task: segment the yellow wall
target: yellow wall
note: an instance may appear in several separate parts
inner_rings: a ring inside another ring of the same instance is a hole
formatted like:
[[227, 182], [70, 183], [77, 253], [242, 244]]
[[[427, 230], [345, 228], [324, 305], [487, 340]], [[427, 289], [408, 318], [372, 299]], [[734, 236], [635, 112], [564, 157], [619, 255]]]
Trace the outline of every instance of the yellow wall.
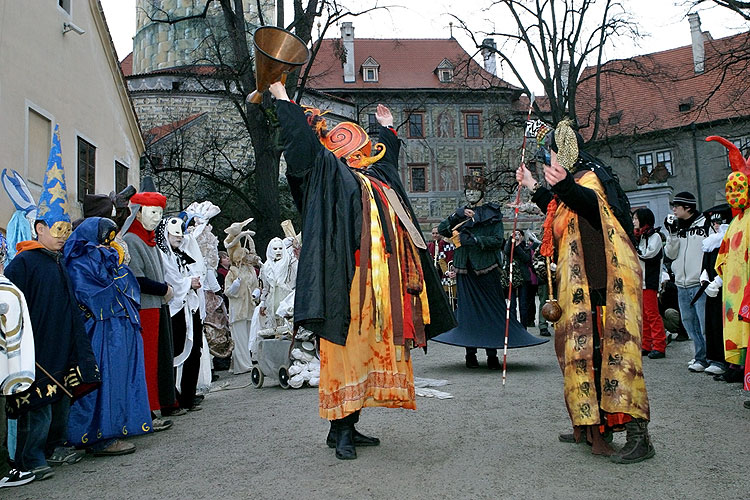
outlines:
[[[139, 186], [139, 159], [145, 149], [117, 62], [114, 50], [97, 0], [70, 0], [70, 14], [58, 6], [58, 0], [2, 0], [0, 5], [0, 168], [13, 168], [25, 177], [37, 201], [40, 187], [34, 180], [42, 178], [49, 146], [43, 151], [33, 145], [41, 143], [43, 116], [60, 126], [61, 147], [72, 217], [76, 218], [82, 213], [77, 198], [77, 137], [81, 137], [96, 147], [96, 166], [95, 185], [97, 193], [108, 193], [115, 188], [114, 168], [115, 160], [129, 167], [128, 182]], [[0, 227], [5, 227], [14, 209], [4, 190], [0, 190]], [[74, 32], [62, 33], [64, 22], [72, 22], [86, 32], [81, 35]]]

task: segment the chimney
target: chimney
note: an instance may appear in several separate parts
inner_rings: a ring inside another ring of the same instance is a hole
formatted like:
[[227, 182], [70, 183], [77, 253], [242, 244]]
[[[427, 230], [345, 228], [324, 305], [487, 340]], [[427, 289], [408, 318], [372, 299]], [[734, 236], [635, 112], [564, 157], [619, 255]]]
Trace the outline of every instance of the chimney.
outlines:
[[705, 50], [704, 49], [704, 37], [701, 28], [700, 18], [698, 13], [692, 13], [688, 15], [691, 31], [692, 47], [694, 67], [694, 72], [701, 75], [704, 71]]
[[482, 47], [481, 52], [483, 57], [484, 65], [484, 69], [489, 73], [493, 75], [497, 76], [496, 67], [496, 54], [495, 52], [496, 46], [495, 42], [493, 38], [485, 38], [482, 43]]
[[346, 60], [343, 66], [344, 72], [344, 83], [354, 83], [356, 79], [354, 56], [354, 30], [352, 22], [343, 22], [341, 28], [341, 34], [344, 48], [346, 52]]
[[562, 61], [560, 67], [561, 88], [563, 95], [568, 95], [568, 90], [570, 67], [570, 62], [566, 61]]

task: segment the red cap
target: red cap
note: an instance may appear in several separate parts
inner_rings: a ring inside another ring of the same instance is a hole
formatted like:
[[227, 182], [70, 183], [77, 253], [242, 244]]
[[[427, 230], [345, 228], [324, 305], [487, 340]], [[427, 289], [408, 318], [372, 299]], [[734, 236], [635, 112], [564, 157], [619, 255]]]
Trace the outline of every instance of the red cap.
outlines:
[[166, 196], [160, 193], [156, 192], [139, 192], [134, 195], [129, 199], [130, 203], [145, 206], [159, 206], [164, 209], [166, 209]]

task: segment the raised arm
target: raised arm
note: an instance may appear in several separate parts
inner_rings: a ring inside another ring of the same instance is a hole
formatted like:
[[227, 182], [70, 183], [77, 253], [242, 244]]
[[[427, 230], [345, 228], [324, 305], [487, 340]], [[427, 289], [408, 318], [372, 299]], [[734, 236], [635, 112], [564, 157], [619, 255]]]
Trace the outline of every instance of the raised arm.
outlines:
[[315, 160], [323, 147], [315, 133], [307, 124], [307, 120], [301, 107], [289, 100], [285, 87], [279, 81], [269, 87], [270, 92], [276, 97], [276, 111], [281, 125], [284, 142], [284, 152], [287, 163], [287, 175], [298, 177], [304, 176], [313, 166]]

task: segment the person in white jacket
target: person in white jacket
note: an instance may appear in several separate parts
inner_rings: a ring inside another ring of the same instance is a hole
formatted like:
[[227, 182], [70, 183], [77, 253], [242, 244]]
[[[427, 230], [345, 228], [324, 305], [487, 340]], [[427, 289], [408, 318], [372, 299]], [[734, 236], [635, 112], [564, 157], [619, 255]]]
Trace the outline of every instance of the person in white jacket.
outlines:
[[688, 192], [680, 192], [674, 196], [672, 204], [673, 215], [666, 217], [664, 225], [668, 232], [667, 241], [664, 249], [666, 257], [673, 260], [671, 267], [675, 277], [681, 318], [689, 337], [694, 343], [694, 358], [689, 364], [688, 369], [692, 372], [703, 372], [709, 365], [706, 355], [705, 326], [705, 305], [706, 297], [701, 288], [700, 277], [702, 268], [703, 248], [703, 239], [708, 236], [708, 223], [705, 217], [698, 211], [695, 196]]
[[662, 318], [659, 312], [658, 299], [657, 294], [659, 289], [663, 256], [663, 245], [659, 230], [655, 225], [655, 218], [653, 212], [647, 208], [640, 208], [633, 214], [634, 231], [638, 244], [636, 248], [640, 262], [643, 279], [643, 316], [642, 353], [652, 359], [665, 358], [666, 340], [666, 334]]

